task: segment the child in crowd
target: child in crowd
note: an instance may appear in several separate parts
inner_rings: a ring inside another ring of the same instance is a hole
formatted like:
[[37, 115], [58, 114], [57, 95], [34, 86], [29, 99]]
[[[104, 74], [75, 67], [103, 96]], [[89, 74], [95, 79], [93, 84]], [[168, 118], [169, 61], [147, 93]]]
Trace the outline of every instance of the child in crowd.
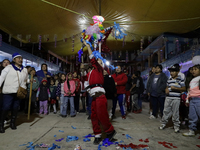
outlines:
[[[32, 114], [36, 106], [36, 109], [40, 108], [39, 107], [39, 105], [37, 105], [36, 100], [36, 94], [39, 86], [39, 82], [37, 77], [36, 75], [36, 71], [34, 67], [33, 66], [29, 75], [29, 79], [31, 79], [31, 74], [33, 74], [33, 79], [32, 88], [31, 103], [31, 112]], [[27, 98], [25, 102], [25, 113], [29, 112], [28, 111], [29, 98], [30, 88], [30, 82], [27, 87], [28, 95], [27, 93]]]
[[51, 106], [53, 106], [54, 112], [55, 115], [56, 113], [56, 88], [55, 83], [53, 79], [51, 79], [50, 82], [50, 87], [51, 99], [49, 103], [49, 114], [50, 112]]
[[197, 124], [198, 120], [200, 117], [200, 66], [199, 64], [194, 66], [193, 65], [193, 69], [192, 73], [194, 77], [191, 81], [189, 85], [190, 90], [189, 88], [187, 99], [186, 101], [187, 107], [189, 104], [189, 132], [185, 133], [182, 134], [185, 136], [195, 136], [195, 132], [197, 129]]
[[74, 102], [75, 109], [78, 114], [79, 112], [79, 108], [80, 94], [80, 79], [77, 78], [77, 72], [74, 72], [73, 75], [73, 80], [75, 83], [75, 87], [76, 87], [75, 91]]
[[76, 88], [75, 83], [72, 79], [73, 79], [73, 77], [72, 73], [68, 73], [67, 75], [67, 79], [64, 84], [64, 101], [62, 105], [62, 117], [67, 117], [67, 111], [68, 101], [70, 101], [70, 113], [71, 117], [75, 117], [76, 115], [74, 105], [74, 99], [75, 93], [74, 93]]
[[62, 114], [62, 107], [64, 99], [64, 83], [66, 80], [66, 75], [65, 74], [61, 74], [60, 77], [60, 81], [58, 85], [56, 90], [56, 94], [57, 100], [61, 100], [59, 101], [60, 109], [60, 114]]
[[56, 75], [54, 75], [55, 86], [58, 86], [59, 80], [57, 73]]
[[48, 106], [48, 99], [50, 102], [50, 97], [51, 97], [49, 88], [48, 88], [47, 84], [47, 80], [45, 79], [43, 79], [39, 88], [38, 89], [36, 96], [37, 98], [37, 102], [39, 99], [40, 103], [40, 116], [43, 112], [45, 116], [46, 114], [47, 116], [48, 110], [47, 111]]
[[171, 77], [167, 80], [167, 87], [165, 91], [166, 91], [166, 96], [167, 94], [165, 101], [163, 115], [161, 122], [161, 127], [160, 125], [159, 129], [162, 130], [165, 128], [168, 121], [171, 116], [172, 116], [172, 119], [174, 126], [175, 133], [178, 133], [179, 131], [180, 122], [179, 119], [179, 114], [180, 98], [181, 92], [185, 91], [185, 85], [184, 81], [178, 74], [180, 70], [180, 68], [175, 65], [172, 66], [172, 67], [168, 69], [170, 72]]

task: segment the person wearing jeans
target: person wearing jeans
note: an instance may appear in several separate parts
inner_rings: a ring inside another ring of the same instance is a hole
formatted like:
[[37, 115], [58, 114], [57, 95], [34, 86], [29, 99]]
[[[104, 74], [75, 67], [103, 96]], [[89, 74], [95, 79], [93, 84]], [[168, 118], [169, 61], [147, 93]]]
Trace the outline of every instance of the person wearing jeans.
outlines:
[[59, 101], [60, 105], [60, 114], [62, 114], [62, 105], [64, 101], [64, 83], [66, 79], [66, 75], [65, 74], [61, 74], [60, 78], [60, 82], [58, 84], [56, 91], [57, 100], [61, 100]]
[[116, 71], [116, 73], [112, 75], [113, 79], [114, 79], [117, 91], [117, 98], [116, 96], [113, 100], [113, 105], [112, 114], [114, 117], [117, 101], [118, 101], [120, 108], [122, 116], [122, 119], [126, 119], [126, 112], [125, 103], [126, 99], [125, 101], [126, 86], [127, 80], [128, 80], [126, 74], [123, 73], [121, 69], [121, 66], [117, 66]]
[[10, 126], [12, 130], [16, 130], [17, 128], [15, 124], [17, 118], [17, 114], [19, 107], [19, 98], [17, 97], [17, 93], [19, 86], [24, 87], [22, 88], [26, 89], [26, 83], [30, 81], [28, 77], [28, 73], [27, 69], [23, 67], [22, 62], [23, 64], [23, 59], [21, 55], [18, 53], [14, 53], [12, 56], [13, 63], [12, 64], [7, 66], [2, 70], [0, 78], [0, 88], [4, 82], [3, 90], [2, 88], [3, 97], [2, 110], [0, 116], [0, 133], [4, 133], [5, 131], [4, 126], [4, 122], [5, 118], [7, 115], [9, 110], [11, 110], [11, 117]]
[[164, 108], [165, 96], [165, 91], [167, 84], [167, 79], [168, 79], [166, 75], [162, 72], [162, 65], [157, 65], [155, 71], [155, 73], [151, 75], [148, 81], [147, 86], [147, 92], [150, 97], [150, 100], [152, 104], [153, 109], [152, 116], [151, 114], [150, 119], [152, 119], [156, 118], [158, 111], [158, 102], [159, 104], [161, 116], [162, 118]]
[[67, 115], [67, 111], [68, 101], [70, 101], [70, 113], [71, 117], [75, 117], [76, 115], [75, 111], [74, 102], [75, 92], [74, 94], [76, 87], [75, 83], [72, 79], [73, 77], [72, 73], [68, 73], [67, 78], [67, 79], [64, 84], [64, 100], [62, 106], [62, 117], [66, 117]]

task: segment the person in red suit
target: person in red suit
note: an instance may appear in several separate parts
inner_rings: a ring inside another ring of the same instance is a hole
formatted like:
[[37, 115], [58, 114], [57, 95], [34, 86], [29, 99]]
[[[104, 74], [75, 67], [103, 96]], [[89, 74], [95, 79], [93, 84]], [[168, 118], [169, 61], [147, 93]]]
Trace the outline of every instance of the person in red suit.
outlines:
[[112, 119], [114, 116], [117, 103], [117, 101], [118, 101], [120, 108], [122, 116], [122, 119], [126, 119], [126, 110], [125, 105], [126, 99], [125, 101], [126, 91], [126, 84], [128, 79], [125, 73], [122, 72], [121, 67], [122, 66], [117, 66], [116, 71], [116, 73], [112, 75], [113, 79], [114, 79], [117, 90], [117, 96], [113, 101], [112, 115]]
[[[90, 72], [88, 78], [89, 86], [88, 91], [90, 95], [93, 99], [92, 98], [91, 112], [92, 110], [91, 116], [91, 120], [93, 127], [93, 131], [95, 135], [95, 137], [94, 144], [97, 145], [101, 142], [101, 134], [100, 123], [102, 126], [105, 133], [106, 131], [107, 137], [111, 142], [116, 133], [113, 126], [112, 125], [109, 120], [109, 116], [107, 110], [107, 100], [105, 95], [105, 91], [103, 87], [104, 81], [103, 70], [104, 72], [103, 63], [101, 59], [97, 59], [95, 58], [89, 45], [84, 40], [83, 42], [87, 47], [89, 55], [90, 61], [94, 69]], [[82, 64], [81, 67], [83, 66]]]

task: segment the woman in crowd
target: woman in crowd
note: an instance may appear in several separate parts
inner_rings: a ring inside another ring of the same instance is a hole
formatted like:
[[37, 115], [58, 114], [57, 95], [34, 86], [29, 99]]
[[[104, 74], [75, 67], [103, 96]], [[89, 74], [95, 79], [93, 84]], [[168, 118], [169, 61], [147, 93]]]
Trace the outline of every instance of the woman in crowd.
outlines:
[[26, 82], [28, 82], [28, 74], [27, 69], [23, 67], [22, 62], [23, 64], [23, 59], [21, 55], [18, 53], [14, 53], [12, 56], [12, 60], [13, 60], [12, 64], [3, 69], [0, 78], [0, 87], [4, 81], [3, 91], [2, 89], [3, 97], [3, 101], [2, 112], [0, 118], [0, 133], [4, 133], [5, 132], [4, 127], [4, 120], [7, 115], [8, 111], [11, 110], [11, 119], [10, 126], [13, 130], [17, 129], [15, 123], [17, 117], [17, 113], [19, 108], [19, 99], [17, 96], [17, 92], [19, 88], [19, 86], [25, 89], [26, 89]]
[[48, 72], [48, 69], [47, 64], [42, 64], [41, 66], [41, 70], [37, 71], [36, 74], [40, 83], [42, 83], [40, 82], [44, 79], [42, 78], [46, 78], [49, 84], [50, 82], [51, 74], [52, 73]]

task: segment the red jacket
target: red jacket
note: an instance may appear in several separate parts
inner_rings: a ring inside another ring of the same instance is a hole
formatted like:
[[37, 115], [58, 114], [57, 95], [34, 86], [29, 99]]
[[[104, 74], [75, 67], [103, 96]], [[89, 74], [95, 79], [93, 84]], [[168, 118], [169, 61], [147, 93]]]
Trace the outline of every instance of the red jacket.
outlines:
[[94, 68], [88, 75], [89, 85], [98, 84], [104, 85], [102, 84], [104, 84], [104, 80], [103, 71], [104, 70], [99, 64], [96, 60], [97, 59], [93, 58], [91, 59], [90, 60], [90, 61], [92, 65]]
[[126, 74], [125, 74], [121, 72], [122, 73], [116, 74], [116, 73], [112, 75], [112, 76], [114, 80], [117, 84], [116, 89], [117, 87], [117, 94], [125, 94], [126, 92], [126, 84], [128, 79], [127, 78]]
[[75, 93], [78, 93], [80, 89], [80, 80], [78, 78], [74, 79], [76, 78], [72, 79], [75, 83], [76, 87]]

